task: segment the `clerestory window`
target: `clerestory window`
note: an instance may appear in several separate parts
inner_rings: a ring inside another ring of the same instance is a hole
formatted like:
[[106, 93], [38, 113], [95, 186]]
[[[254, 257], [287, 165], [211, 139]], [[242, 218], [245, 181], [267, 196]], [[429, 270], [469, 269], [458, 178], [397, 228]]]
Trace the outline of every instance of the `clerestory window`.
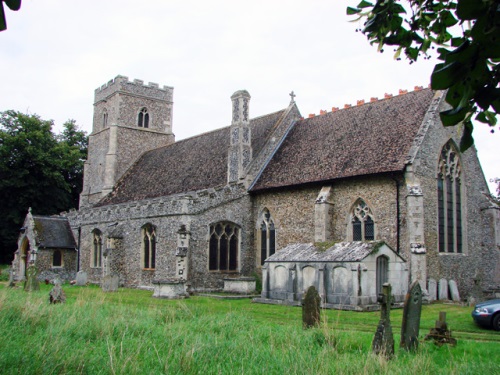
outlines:
[[373, 216], [371, 210], [368, 206], [363, 199], [358, 199], [354, 205], [351, 214], [352, 238], [353, 241], [367, 241], [375, 239], [375, 230]]
[[437, 180], [438, 204], [438, 242], [439, 252], [444, 253], [462, 253], [463, 249], [462, 232], [462, 200], [461, 169], [460, 160], [456, 149], [449, 141], [443, 148], [440, 155]]
[[145, 107], [141, 109], [138, 115], [138, 127], [142, 127], [147, 128], [149, 127], [149, 115], [148, 111]]
[[210, 226], [209, 253], [209, 270], [214, 271], [237, 271], [239, 264], [239, 250], [240, 228], [233, 223], [221, 222]]
[[155, 269], [156, 255], [156, 229], [153, 225], [149, 223], [142, 227], [143, 249], [143, 269]]
[[275, 253], [276, 245], [276, 234], [275, 225], [270, 213], [269, 210], [265, 209], [262, 214], [260, 227], [261, 237], [260, 235], [261, 241], [261, 264], [262, 266], [267, 258]]
[[93, 245], [91, 255], [91, 267], [96, 268], [100, 268], [102, 265], [102, 233], [99, 229], [94, 229], [93, 234]]

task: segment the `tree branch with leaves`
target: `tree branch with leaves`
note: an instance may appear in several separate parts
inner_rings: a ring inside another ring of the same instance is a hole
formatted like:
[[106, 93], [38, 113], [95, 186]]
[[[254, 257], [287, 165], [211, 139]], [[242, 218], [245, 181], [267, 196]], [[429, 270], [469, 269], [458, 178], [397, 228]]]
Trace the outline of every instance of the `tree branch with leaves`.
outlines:
[[464, 151], [473, 145], [473, 119], [493, 127], [497, 124], [497, 116], [500, 111], [500, 0], [408, 0], [404, 1], [392, 0], [378, 0], [374, 3], [363, 0], [355, 7], [347, 7], [347, 15], [358, 16], [355, 21], [364, 20], [364, 26], [361, 30], [367, 37], [371, 44], [377, 44], [379, 52], [383, 52], [385, 46], [395, 46], [395, 59], [400, 59], [403, 53], [412, 64], [420, 57], [426, 59], [430, 58], [434, 49], [437, 53], [437, 57], [441, 62], [435, 65], [431, 78], [431, 88], [437, 90], [448, 90], [445, 99], [451, 108], [440, 113], [440, 117], [444, 126], [463, 125], [460, 149]]

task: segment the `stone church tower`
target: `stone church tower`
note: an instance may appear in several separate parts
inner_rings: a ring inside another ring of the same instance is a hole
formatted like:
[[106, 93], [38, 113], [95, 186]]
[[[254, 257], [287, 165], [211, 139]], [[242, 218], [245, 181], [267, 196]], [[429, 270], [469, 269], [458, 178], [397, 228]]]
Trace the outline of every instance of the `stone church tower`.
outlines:
[[138, 158], [144, 152], [173, 143], [175, 139], [172, 130], [173, 88], [164, 85], [161, 89], [157, 83], [144, 84], [140, 79], [129, 83], [128, 77], [118, 76], [114, 79], [95, 90], [93, 125], [93, 130], [89, 137], [88, 159], [84, 167], [84, 183], [83, 190], [80, 196], [80, 208], [94, 204], [111, 191], [116, 182]]

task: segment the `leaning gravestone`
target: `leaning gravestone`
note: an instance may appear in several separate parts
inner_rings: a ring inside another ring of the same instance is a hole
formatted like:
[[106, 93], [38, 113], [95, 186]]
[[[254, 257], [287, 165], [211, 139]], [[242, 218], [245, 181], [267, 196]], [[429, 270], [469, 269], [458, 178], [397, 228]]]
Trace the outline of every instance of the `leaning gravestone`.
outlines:
[[115, 292], [118, 290], [119, 284], [119, 276], [115, 274], [111, 275], [108, 275], [103, 278], [102, 286], [102, 290], [105, 292]]
[[319, 326], [320, 322], [320, 302], [321, 300], [317, 290], [314, 286], [310, 286], [307, 291], [304, 300], [302, 304], [302, 310], [303, 328], [309, 328]]
[[11, 288], [15, 286], [14, 276], [14, 272], [12, 268], [12, 266], [9, 270], [9, 282], [8, 286]]
[[448, 284], [447, 280], [443, 278], [439, 280], [439, 288], [438, 293], [439, 291], [439, 300], [448, 300]]
[[79, 286], [85, 286], [87, 283], [87, 273], [83, 271], [78, 271], [76, 277], [76, 285]]
[[408, 351], [416, 351], [418, 348], [418, 339], [420, 324], [422, 301], [422, 290], [418, 281], [414, 281], [410, 287], [410, 289], [405, 298], [402, 323], [400, 347]]
[[27, 278], [24, 285], [24, 290], [28, 292], [36, 291], [40, 290], [39, 281], [37, 280], [38, 270], [35, 265], [30, 265], [27, 270]]
[[50, 304], [65, 303], [66, 301], [66, 297], [61, 285], [61, 281], [60, 280], [56, 278], [56, 280], [54, 280], [54, 286], [52, 290], [50, 291], [49, 296], [49, 300]]
[[449, 284], [449, 289], [451, 297], [454, 302], [460, 302], [460, 297], [456, 281], [454, 280], [450, 280], [448, 286]]
[[382, 293], [378, 297], [378, 301], [381, 305], [381, 316], [372, 344], [372, 350], [374, 354], [378, 355], [380, 354], [388, 358], [392, 357], [394, 353], [394, 341], [392, 329], [390, 321], [390, 308], [392, 300], [392, 289], [390, 283], [383, 283]]
[[434, 301], [437, 300], [437, 283], [435, 279], [430, 278], [428, 282], [428, 287], [429, 299], [430, 301]]

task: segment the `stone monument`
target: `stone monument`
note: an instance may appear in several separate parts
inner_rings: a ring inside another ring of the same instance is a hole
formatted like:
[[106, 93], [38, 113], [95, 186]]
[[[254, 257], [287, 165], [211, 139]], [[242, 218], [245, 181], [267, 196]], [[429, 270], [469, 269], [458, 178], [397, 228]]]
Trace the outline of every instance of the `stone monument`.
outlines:
[[382, 293], [379, 294], [378, 301], [381, 306], [381, 316], [372, 344], [372, 352], [377, 355], [382, 355], [390, 359], [394, 354], [394, 341], [392, 329], [390, 321], [390, 309], [392, 297], [391, 293], [392, 289], [390, 283], [384, 283], [382, 289]]
[[76, 277], [76, 285], [79, 286], [85, 286], [87, 283], [87, 273], [83, 271], [78, 271]]
[[115, 274], [109, 274], [111, 275], [107, 275], [103, 278], [102, 285], [102, 290], [105, 292], [115, 292], [118, 290], [119, 284], [119, 276]]
[[452, 336], [451, 332], [448, 328], [446, 321], [446, 312], [439, 312], [439, 320], [437, 320], [435, 324], [435, 328], [431, 329], [429, 334], [425, 336], [425, 340], [434, 340], [435, 344], [440, 346], [444, 344], [449, 344], [455, 346], [457, 342]]
[[54, 286], [52, 290], [50, 291], [49, 296], [49, 300], [50, 304], [65, 303], [66, 301], [66, 297], [61, 285], [61, 281], [60, 280], [56, 278], [54, 281]]
[[314, 286], [310, 286], [307, 291], [304, 299], [302, 305], [302, 312], [303, 328], [308, 328], [315, 327], [319, 326], [320, 322], [320, 303], [321, 299], [318, 292]]
[[420, 324], [422, 301], [422, 291], [418, 281], [414, 281], [410, 287], [410, 289], [406, 296], [404, 305], [401, 335], [400, 347], [408, 351], [416, 351], [418, 348], [418, 339]]
[[37, 280], [38, 270], [35, 265], [30, 265], [27, 270], [27, 278], [24, 285], [24, 290], [28, 292], [36, 291], [40, 291], [39, 281]]

